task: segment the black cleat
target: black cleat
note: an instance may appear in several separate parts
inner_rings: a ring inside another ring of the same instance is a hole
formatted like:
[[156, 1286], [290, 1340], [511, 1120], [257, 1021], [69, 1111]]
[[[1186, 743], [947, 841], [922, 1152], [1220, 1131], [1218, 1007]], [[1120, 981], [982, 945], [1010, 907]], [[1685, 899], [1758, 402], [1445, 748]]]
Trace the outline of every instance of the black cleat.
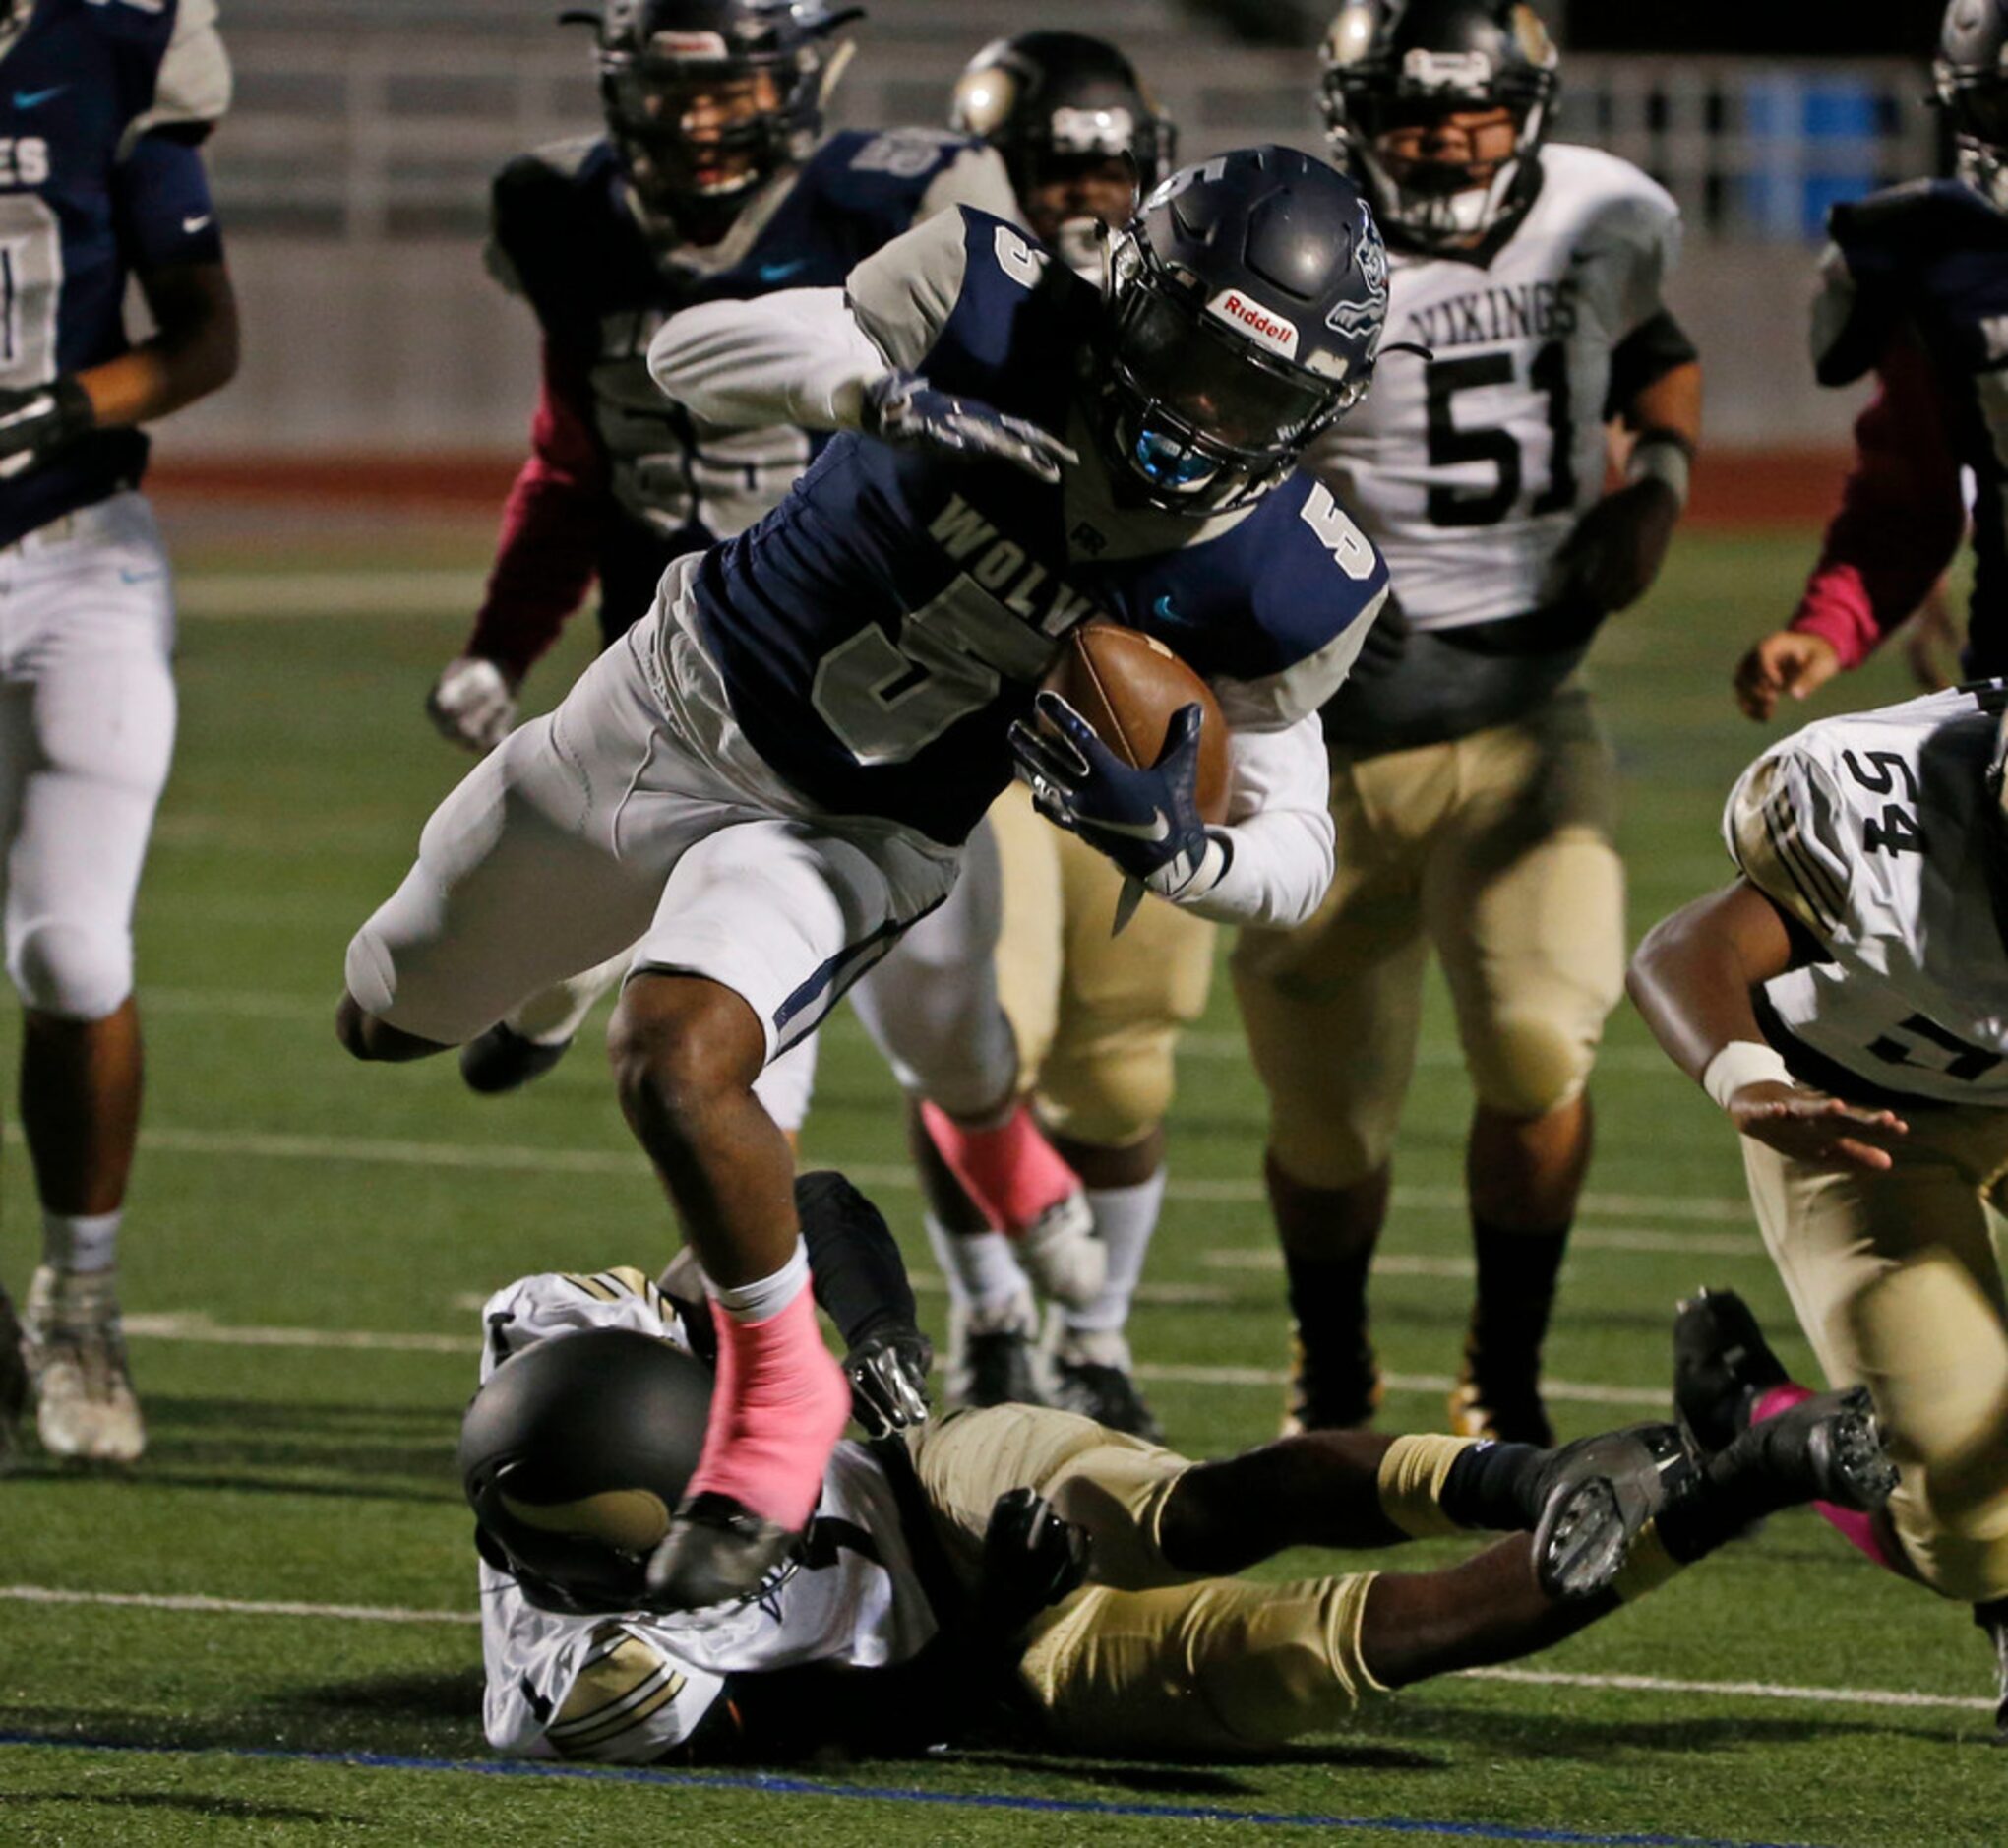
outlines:
[[1749, 1308], [1734, 1290], [1703, 1289], [1678, 1305], [1673, 1334], [1673, 1399], [1680, 1421], [1696, 1445], [1707, 1453], [1722, 1450], [1749, 1426], [1752, 1409], [1763, 1392], [1790, 1383], [1790, 1376], [1767, 1344]]
[[1866, 1512], [1879, 1511], [1898, 1485], [1898, 1472], [1886, 1451], [1868, 1388], [1857, 1386], [1812, 1396], [1787, 1411], [1746, 1428], [1730, 1445], [1707, 1459], [1705, 1473], [1710, 1490], [1735, 1498], [1754, 1516], [1819, 1500]]
[[1545, 1448], [1554, 1447], [1554, 1433], [1540, 1391], [1538, 1348], [1508, 1356], [1489, 1353], [1473, 1341], [1467, 1343], [1464, 1361], [1448, 1400], [1450, 1428], [1454, 1436], [1528, 1444]]
[[1579, 1600], [1607, 1589], [1621, 1568], [1633, 1539], [1674, 1498], [1688, 1492], [1698, 1470], [1676, 1425], [1640, 1425], [1575, 1442], [1558, 1449], [1544, 1470], [1541, 1485], [1542, 1511], [1535, 1533], [1535, 1565], [1542, 1588], [1552, 1596]]
[[992, 1311], [954, 1309], [950, 1317], [950, 1353], [947, 1368], [947, 1400], [956, 1408], [987, 1408], [1009, 1403], [1040, 1405], [1048, 1402], [1037, 1370], [1038, 1316], [1028, 1295]]
[[564, 1057], [573, 1042], [570, 1038], [549, 1045], [529, 1038], [499, 1021], [461, 1047], [459, 1057], [460, 1072], [467, 1087], [480, 1094], [501, 1094], [516, 1090], [550, 1072]]
[[667, 1533], [648, 1564], [649, 1608], [666, 1612], [698, 1609], [740, 1602], [759, 1593], [771, 1574], [785, 1564], [800, 1535], [753, 1512], [734, 1497], [707, 1491], [691, 1498], [678, 1510]]
[[1088, 1417], [1104, 1427], [1156, 1445], [1165, 1440], [1162, 1426], [1139, 1391], [1130, 1374], [1122, 1368], [1085, 1359], [1067, 1357], [1064, 1351], [1053, 1358], [1054, 1388], [1051, 1402], [1059, 1407]]
[[1988, 1640], [1995, 1656], [1997, 1683], [1997, 1702], [1995, 1712], [1995, 1744], [2008, 1745], [2008, 1598], [1974, 1606], [1975, 1621]]
[[1322, 1340], [1314, 1348], [1305, 1340], [1301, 1325], [1292, 1324], [1291, 1368], [1281, 1434], [1290, 1437], [1307, 1431], [1365, 1429], [1370, 1425], [1383, 1395], [1376, 1355], [1363, 1323], [1351, 1338], [1338, 1343]]

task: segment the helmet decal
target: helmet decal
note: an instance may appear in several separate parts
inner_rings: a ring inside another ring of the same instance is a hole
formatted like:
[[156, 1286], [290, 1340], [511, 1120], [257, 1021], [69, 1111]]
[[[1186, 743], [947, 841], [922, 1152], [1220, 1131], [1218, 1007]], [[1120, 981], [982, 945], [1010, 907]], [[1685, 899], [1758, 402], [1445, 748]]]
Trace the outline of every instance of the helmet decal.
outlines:
[[1295, 356], [1299, 345], [1299, 330], [1292, 321], [1267, 309], [1235, 288], [1228, 288], [1215, 295], [1207, 304], [1207, 312], [1244, 330], [1261, 345], [1286, 356]]

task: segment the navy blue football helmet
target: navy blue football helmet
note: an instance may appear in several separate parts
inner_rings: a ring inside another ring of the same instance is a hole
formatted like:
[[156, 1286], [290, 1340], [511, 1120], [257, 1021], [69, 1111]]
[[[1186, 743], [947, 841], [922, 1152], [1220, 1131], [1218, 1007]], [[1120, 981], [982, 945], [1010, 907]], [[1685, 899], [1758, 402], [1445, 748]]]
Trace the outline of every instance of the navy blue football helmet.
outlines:
[[602, 13], [568, 11], [562, 20], [597, 26], [596, 61], [607, 128], [639, 206], [689, 229], [716, 230], [748, 194], [777, 169], [806, 157], [821, 130], [824, 93], [839, 67], [827, 41], [835, 29], [863, 15], [862, 7], [829, 8], [821, 0], [609, 0]]
[[1145, 201], [1139, 217], [1110, 243], [1100, 435], [1120, 483], [1160, 508], [1200, 517], [1247, 505], [1283, 480], [1314, 438], [1361, 400], [1370, 383], [1387, 308], [1387, 257], [1371, 211], [1360, 186], [1313, 155], [1266, 145], [1224, 154], [1172, 175]]
[[1934, 90], [1954, 139], [1956, 173], [1999, 209], [2008, 211], [2008, 5], [2001, 0], [1951, 0], [1943, 19], [1939, 51], [1933, 65]]
[[[1469, 248], [1523, 214], [1535, 191], [1537, 154], [1556, 92], [1558, 56], [1541, 19], [1523, 0], [1343, 0], [1322, 44], [1320, 98], [1335, 155], [1368, 189], [1389, 241], [1399, 248], [1430, 252]], [[1461, 110], [1510, 111], [1511, 140], [1502, 155], [1474, 147], [1470, 161], [1396, 157], [1386, 139]]]
[[579, 1614], [647, 1609], [646, 1568], [699, 1463], [712, 1389], [712, 1376], [695, 1356], [639, 1329], [594, 1329], [547, 1337], [504, 1362], [484, 1384], [464, 1414], [457, 1456], [464, 1494], [477, 1518], [477, 1545], [490, 1564], [514, 1576], [529, 1602], [540, 1608]]

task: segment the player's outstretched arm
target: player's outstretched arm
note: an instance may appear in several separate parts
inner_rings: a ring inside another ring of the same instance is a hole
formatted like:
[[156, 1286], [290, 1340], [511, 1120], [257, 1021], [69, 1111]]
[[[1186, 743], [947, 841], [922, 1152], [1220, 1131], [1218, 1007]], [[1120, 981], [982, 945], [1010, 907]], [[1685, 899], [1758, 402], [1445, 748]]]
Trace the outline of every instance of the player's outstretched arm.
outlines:
[[1892, 1165], [1884, 1143], [1907, 1133], [1905, 1123], [1891, 1111], [1854, 1105], [1795, 1083], [1780, 1055], [1765, 1040], [1752, 1002], [1753, 989], [1793, 967], [1800, 958], [1787, 920], [1758, 888], [1745, 879], [1683, 907], [1651, 930], [1632, 958], [1626, 982], [1632, 1000], [1668, 1055], [1725, 1111], [1737, 1131], [1795, 1158], [1825, 1167], [1875, 1172]]
[[1801, 701], [1836, 674], [1858, 665], [1928, 597], [1958, 549], [1968, 525], [1959, 468], [1945, 426], [1942, 402], [1927, 358], [1908, 336], [1890, 340], [1877, 367], [1879, 392], [1855, 424], [1856, 455], [1819, 556], [1788, 626], [1758, 640], [1739, 661], [1733, 680], [1737, 706], [1751, 719], [1769, 720], [1783, 697]]

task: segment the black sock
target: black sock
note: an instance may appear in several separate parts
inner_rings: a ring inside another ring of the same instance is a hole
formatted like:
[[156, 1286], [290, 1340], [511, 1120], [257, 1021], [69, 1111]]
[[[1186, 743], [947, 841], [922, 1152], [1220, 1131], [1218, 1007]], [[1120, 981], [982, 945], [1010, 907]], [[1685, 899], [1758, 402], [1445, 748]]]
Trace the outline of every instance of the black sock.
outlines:
[[1570, 1227], [1531, 1233], [1493, 1225], [1473, 1216], [1473, 1242], [1477, 1267], [1477, 1287], [1470, 1338], [1471, 1353], [1488, 1370], [1534, 1371], [1545, 1338]]
[[1507, 1532], [1531, 1529], [1538, 1524], [1540, 1509], [1539, 1484], [1543, 1464], [1554, 1453], [1527, 1444], [1482, 1442], [1474, 1445], [1453, 1460], [1437, 1502], [1443, 1513], [1461, 1527], [1484, 1531]]
[[1325, 1391], [1355, 1391], [1371, 1373], [1370, 1345], [1368, 1339], [1367, 1284], [1373, 1255], [1370, 1247], [1361, 1254], [1338, 1258], [1309, 1257], [1284, 1252], [1289, 1305], [1303, 1352], [1303, 1374], [1308, 1391], [1314, 1397]]

